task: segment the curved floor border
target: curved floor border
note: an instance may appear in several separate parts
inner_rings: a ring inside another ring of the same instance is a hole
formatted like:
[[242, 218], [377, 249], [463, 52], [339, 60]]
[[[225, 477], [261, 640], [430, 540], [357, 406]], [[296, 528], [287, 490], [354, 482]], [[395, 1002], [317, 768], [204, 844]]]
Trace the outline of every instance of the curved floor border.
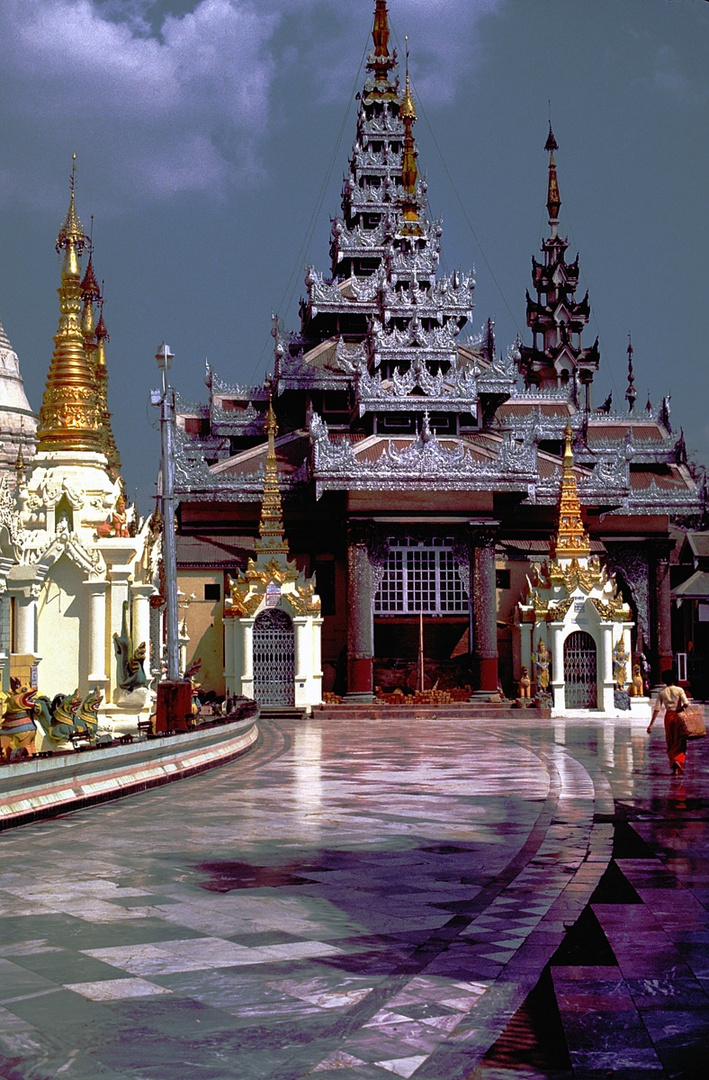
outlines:
[[52, 758], [35, 759], [9, 766], [0, 775], [0, 830], [144, 791], [150, 788], [185, 778], [226, 763], [246, 753], [258, 743], [259, 731], [256, 716], [232, 724], [110, 748]]

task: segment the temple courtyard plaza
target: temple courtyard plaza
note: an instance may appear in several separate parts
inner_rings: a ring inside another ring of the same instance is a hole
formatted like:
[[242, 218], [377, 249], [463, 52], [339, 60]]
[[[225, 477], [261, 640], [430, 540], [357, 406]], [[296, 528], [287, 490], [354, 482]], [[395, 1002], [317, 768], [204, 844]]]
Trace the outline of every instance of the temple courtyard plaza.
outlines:
[[709, 1070], [709, 739], [691, 744], [686, 777], [671, 778], [660, 724], [648, 739], [643, 722], [588, 719], [403, 723], [393, 718], [383, 723], [275, 722], [264, 724], [262, 742], [252, 754], [197, 778], [3, 834], [0, 870], [0, 1076], [6, 1080], [189, 1080], [412, 1077], [429, 1080], [553, 1077], [707, 1077]]

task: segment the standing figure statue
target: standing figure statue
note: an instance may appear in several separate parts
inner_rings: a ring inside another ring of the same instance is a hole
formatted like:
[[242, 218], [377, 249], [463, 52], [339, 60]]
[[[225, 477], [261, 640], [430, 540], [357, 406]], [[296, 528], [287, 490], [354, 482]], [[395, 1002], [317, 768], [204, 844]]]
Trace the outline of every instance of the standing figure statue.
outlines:
[[531, 696], [531, 681], [527, 667], [523, 666], [521, 670], [521, 675], [518, 685], [519, 698], [523, 699], [529, 699]]
[[551, 655], [548, 651], [545, 642], [540, 637], [538, 645], [537, 653], [533, 655], [536, 688], [538, 693], [546, 694], [549, 692]]
[[624, 639], [620, 637], [613, 651], [613, 675], [616, 687], [621, 691], [625, 689], [627, 682], [627, 663], [629, 659], [627, 652], [626, 654]]

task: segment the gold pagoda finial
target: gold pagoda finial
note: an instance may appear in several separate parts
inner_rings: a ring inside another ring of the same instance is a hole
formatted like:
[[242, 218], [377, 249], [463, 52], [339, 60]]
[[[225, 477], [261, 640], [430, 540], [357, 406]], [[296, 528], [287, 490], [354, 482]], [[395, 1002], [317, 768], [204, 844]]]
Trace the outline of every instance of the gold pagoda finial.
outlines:
[[85, 345], [92, 358], [96, 348], [95, 333], [95, 316], [94, 305], [100, 298], [100, 292], [93, 268], [93, 227], [94, 219], [92, 214], [91, 219], [91, 228], [87, 244], [89, 256], [86, 270], [81, 282], [81, 292], [83, 303], [82, 315], [81, 319]]
[[573, 430], [569, 419], [566, 425], [564, 436], [564, 448], [561, 487], [558, 511], [558, 520], [556, 536], [552, 542], [552, 558], [558, 562], [559, 559], [586, 558], [590, 557], [590, 541], [583, 524], [574, 471], [574, 461], [572, 449]]
[[410, 87], [409, 62], [408, 36], [405, 36], [406, 48], [405, 59], [406, 63], [405, 68], [405, 91], [400, 113], [403, 119], [409, 118], [413, 124], [417, 119]]
[[259, 526], [260, 539], [256, 541], [255, 548], [258, 553], [268, 553], [286, 557], [289, 549], [285, 538], [282, 517], [282, 509], [275, 444], [278, 428], [272, 398], [270, 397], [266, 418], [265, 427], [268, 439], [263, 493]]
[[549, 222], [552, 232], [552, 236], [556, 236], [558, 224], [558, 219], [561, 202], [554, 155], [554, 151], [559, 149], [552, 130], [551, 121], [549, 121], [549, 134], [544, 148], [550, 154], [548, 183], [547, 206], [549, 217]]
[[85, 245], [85, 237], [75, 207], [75, 189], [76, 155], [74, 155], [70, 183], [70, 205], [56, 241], [57, 252], [65, 252], [61, 273], [59, 326], [54, 339], [55, 347], [49, 369], [39, 420], [37, 439], [39, 450], [101, 451], [100, 420], [92, 365], [88, 356], [81, 321], [82, 291], [80, 276], [80, 256]]
[[103, 281], [99, 295], [99, 317], [95, 332], [96, 346], [94, 357], [94, 371], [101, 422], [101, 436], [102, 450], [107, 459], [109, 476], [115, 481], [121, 476], [121, 461], [111, 424], [111, 414], [108, 408], [108, 370], [106, 364], [106, 344], [110, 339], [103, 316], [104, 300], [104, 283]]
[[413, 133], [413, 125], [417, 119], [410, 87], [409, 66], [408, 37], [406, 37], [406, 75], [405, 90], [400, 109], [400, 114], [404, 122], [404, 132], [402, 166], [402, 181], [405, 193], [403, 204], [403, 219], [409, 225], [405, 229], [412, 232], [420, 231], [420, 226], [411, 223], [418, 223], [419, 219], [418, 207], [416, 197], [416, 188], [418, 177], [415, 144]]
[[390, 33], [386, 0], [376, 0], [373, 30], [372, 35], [375, 57], [389, 58], [388, 46]]

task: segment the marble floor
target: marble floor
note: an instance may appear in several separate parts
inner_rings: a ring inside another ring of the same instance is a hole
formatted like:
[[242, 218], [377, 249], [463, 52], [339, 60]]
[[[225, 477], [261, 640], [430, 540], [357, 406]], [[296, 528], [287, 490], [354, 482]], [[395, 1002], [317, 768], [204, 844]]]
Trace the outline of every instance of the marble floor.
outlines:
[[428, 721], [414, 726], [393, 719], [384, 723], [273, 722], [252, 754], [204, 775], [130, 798], [8, 831], [0, 839], [0, 1080], [279, 1080], [413, 1077], [417, 1080], [517, 1080], [618, 1077], [630, 1080], [707, 1077], [709, 1064], [709, 739], [691, 744], [685, 777], [670, 777], [661, 729], [647, 737], [644, 723], [625, 720]]

